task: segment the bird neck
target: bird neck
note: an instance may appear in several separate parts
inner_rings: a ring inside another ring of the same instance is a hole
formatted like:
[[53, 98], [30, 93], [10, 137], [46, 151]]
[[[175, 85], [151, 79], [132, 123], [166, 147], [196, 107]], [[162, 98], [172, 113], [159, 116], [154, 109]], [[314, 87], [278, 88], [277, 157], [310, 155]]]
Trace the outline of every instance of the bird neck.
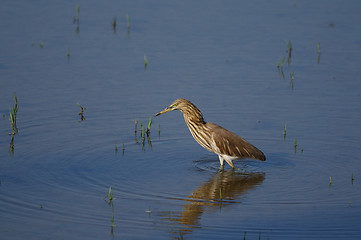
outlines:
[[192, 123], [198, 125], [206, 124], [206, 123], [201, 112], [198, 108], [193, 105], [191, 106], [190, 106], [186, 109], [182, 111], [186, 123]]

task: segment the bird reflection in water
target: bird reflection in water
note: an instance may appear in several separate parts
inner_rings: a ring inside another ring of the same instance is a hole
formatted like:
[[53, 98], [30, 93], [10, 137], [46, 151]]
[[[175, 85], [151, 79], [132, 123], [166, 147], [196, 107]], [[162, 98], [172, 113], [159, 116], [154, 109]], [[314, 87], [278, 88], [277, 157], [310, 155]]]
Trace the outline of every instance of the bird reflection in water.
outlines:
[[197, 189], [194, 190], [188, 198], [182, 200], [186, 201], [181, 212], [161, 212], [160, 215], [162, 219], [167, 221], [167, 224], [173, 225], [172, 233], [183, 235], [184, 234], [190, 234], [194, 228], [201, 228], [199, 221], [203, 212], [205, 211], [209, 212], [218, 210], [221, 208], [237, 203], [241, 203], [240, 199], [244, 198], [249, 191], [258, 186], [264, 181], [265, 173], [240, 173], [233, 170], [225, 171], [221, 170], [217, 173], [209, 180], [200, 185]]

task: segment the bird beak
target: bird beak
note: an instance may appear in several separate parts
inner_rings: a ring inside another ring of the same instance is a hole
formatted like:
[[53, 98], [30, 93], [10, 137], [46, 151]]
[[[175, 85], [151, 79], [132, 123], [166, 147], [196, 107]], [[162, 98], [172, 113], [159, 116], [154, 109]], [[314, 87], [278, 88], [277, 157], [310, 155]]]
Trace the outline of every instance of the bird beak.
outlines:
[[167, 108], [156, 114], [155, 117], [159, 116], [160, 115], [168, 112], [174, 110], [172, 108], [168, 107]]

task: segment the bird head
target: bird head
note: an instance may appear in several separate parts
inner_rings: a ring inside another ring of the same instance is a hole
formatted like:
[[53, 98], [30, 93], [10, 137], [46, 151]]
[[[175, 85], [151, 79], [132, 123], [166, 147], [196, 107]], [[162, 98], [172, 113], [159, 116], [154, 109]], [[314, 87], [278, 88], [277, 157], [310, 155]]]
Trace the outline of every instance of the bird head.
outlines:
[[182, 99], [176, 99], [171, 105], [155, 115], [156, 116], [158, 116], [162, 114], [166, 113], [170, 111], [177, 110], [181, 110], [186, 107], [188, 100]]

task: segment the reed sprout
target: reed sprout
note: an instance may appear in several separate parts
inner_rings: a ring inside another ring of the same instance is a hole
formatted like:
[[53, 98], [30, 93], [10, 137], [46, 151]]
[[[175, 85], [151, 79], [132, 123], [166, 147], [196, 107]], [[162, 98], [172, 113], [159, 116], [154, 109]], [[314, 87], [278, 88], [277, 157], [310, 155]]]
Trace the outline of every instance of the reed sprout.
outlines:
[[148, 62], [148, 61], [145, 53], [144, 55], [144, 67], [147, 68]]
[[78, 105], [81, 109], [81, 111], [77, 114], [81, 116], [81, 121], [85, 120], [84, 114], [83, 114], [86, 109], [86, 108], [81, 105], [78, 103]]
[[319, 65], [321, 52], [320, 46], [320, 44], [318, 41], [317, 45], [318, 49], [318, 57], [317, 62]]
[[128, 14], [126, 14], [127, 26], [128, 30], [130, 27], [130, 18]]
[[111, 187], [109, 187], [108, 197], [110, 202], [113, 200], [113, 192]]
[[319, 41], [317, 44], [318, 50], [318, 54], [322, 53], [321, 52], [320, 45]]
[[14, 94], [15, 100], [15, 104], [13, 106], [9, 106], [9, 119], [11, 127], [12, 133], [11, 131], [10, 135], [16, 135], [14, 134], [18, 133], [17, 122], [17, 115], [19, 107], [18, 106], [18, 100], [16, 94], [16, 93]]
[[76, 17], [77, 21], [79, 21], [80, 11], [80, 6], [78, 5], [76, 5]]
[[116, 25], [117, 25], [116, 21], [116, 17], [114, 17], [112, 25], [113, 27], [114, 33], [116, 30]]
[[291, 79], [293, 82], [294, 79], [294, 74], [295, 76], [293, 68], [290, 74]]
[[141, 136], [144, 140], [145, 136], [145, 135], [142, 122], [140, 122], [141, 126]]
[[152, 123], [153, 116], [151, 116], [150, 118], [149, 116], [148, 126], [146, 132], [147, 136], [149, 136], [150, 132], [150, 130]]
[[283, 68], [285, 57], [282, 58], [282, 56], [277, 63], [277, 67], [279, 70], [280, 68], [282, 72], [283, 70]]
[[286, 124], [284, 124], [284, 128], [283, 135], [286, 136], [287, 128]]

